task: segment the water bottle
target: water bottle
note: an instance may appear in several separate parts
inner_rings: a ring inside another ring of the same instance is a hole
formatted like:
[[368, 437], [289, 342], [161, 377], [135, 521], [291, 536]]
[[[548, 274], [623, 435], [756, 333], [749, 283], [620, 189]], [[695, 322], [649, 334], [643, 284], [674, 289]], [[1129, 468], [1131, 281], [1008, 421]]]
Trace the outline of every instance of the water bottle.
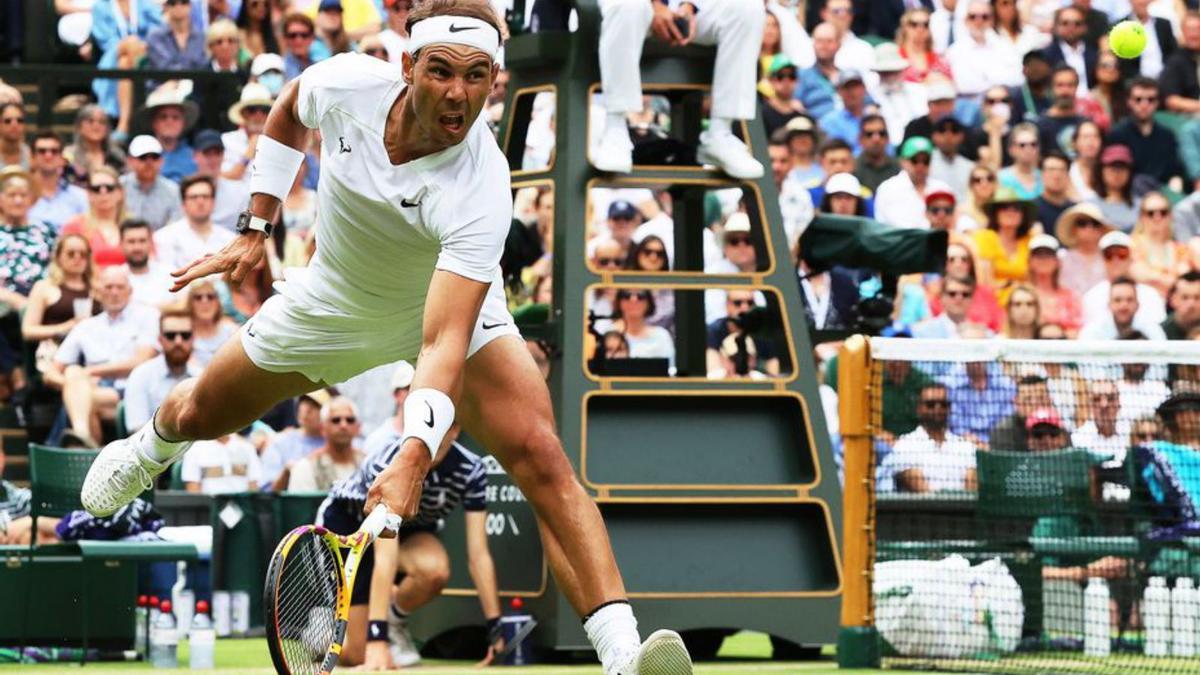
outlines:
[[1191, 578], [1183, 577], [1177, 579], [1171, 593], [1171, 621], [1172, 635], [1171, 652], [1174, 657], [1194, 657], [1197, 653], [1197, 642], [1196, 637], [1198, 610], [1198, 593]]
[[1097, 657], [1105, 657], [1109, 656], [1111, 648], [1109, 606], [1110, 597], [1109, 590], [1104, 579], [1097, 577], [1091, 577], [1084, 593], [1084, 652], [1086, 656]]
[[187, 637], [192, 622], [195, 609], [195, 601], [194, 592], [189, 589], [182, 589], [173, 593], [172, 607], [178, 629], [179, 639], [182, 640]]
[[221, 638], [230, 636], [231, 632], [231, 606], [230, 595], [228, 591], [216, 590], [212, 596], [212, 616], [217, 636]]
[[139, 658], [145, 658], [147, 647], [146, 643], [148, 635], [149, 607], [149, 599], [147, 595], [139, 595], [135, 611], [135, 650]]
[[160, 610], [160, 598], [152, 594], [149, 599], [148, 627], [152, 627], [159, 616]]
[[157, 669], [174, 668], [178, 667], [177, 653], [178, 639], [177, 629], [170, 601], [161, 601], [159, 616], [151, 627], [150, 636], [150, 658], [152, 666]]
[[191, 670], [206, 669], [215, 668], [214, 661], [216, 634], [212, 621], [208, 615], [209, 608], [206, 600], [197, 602], [189, 633], [189, 666]]
[[249, 632], [250, 616], [250, 599], [248, 591], [235, 591], [231, 592], [232, 606], [231, 616], [232, 618], [231, 625], [232, 631], [235, 636], [243, 637]]
[[[512, 612], [501, 617], [501, 625], [506, 646], [532, 618], [530, 614], [523, 612], [523, 600], [518, 597], [512, 599], [511, 604]], [[503, 658], [503, 665], [526, 665], [531, 663], [530, 649], [529, 642], [525, 640]]]
[[1145, 628], [1145, 642], [1144, 653], [1148, 656], [1162, 657], [1168, 655], [1171, 635], [1170, 618], [1170, 594], [1163, 577], [1151, 577], [1144, 593], [1142, 611]]

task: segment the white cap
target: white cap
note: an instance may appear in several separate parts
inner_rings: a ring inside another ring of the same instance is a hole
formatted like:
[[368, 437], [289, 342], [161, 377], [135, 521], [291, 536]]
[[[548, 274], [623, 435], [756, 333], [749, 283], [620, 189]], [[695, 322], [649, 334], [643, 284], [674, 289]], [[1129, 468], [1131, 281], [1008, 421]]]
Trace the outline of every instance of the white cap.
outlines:
[[1117, 230], [1106, 233], [1100, 240], [1099, 247], [1102, 252], [1108, 248], [1118, 246], [1127, 248], [1131, 248], [1131, 239], [1129, 235]]
[[724, 225], [724, 233], [726, 236], [732, 233], [748, 233], [752, 230], [749, 218], [746, 213], [739, 211], [735, 211], [729, 215]]
[[941, 81], [927, 85], [927, 101], [951, 100], [957, 98], [957, 91], [952, 83], [945, 81]]
[[407, 388], [411, 385], [415, 372], [414, 367], [406, 361], [402, 361], [397, 362], [396, 367], [391, 379], [391, 389], [393, 392], [397, 389]]
[[839, 173], [830, 177], [827, 182], [825, 188], [825, 194], [829, 195], [841, 193], [848, 194], [856, 197], [861, 196], [861, 183], [855, 176], [849, 173]]
[[153, 135], [139, 135], [133, 138], [129, 146], [129, 156], [139, 158], [147, 154], [163, 154], [163, 148], [158, 140]]
[[1060, 246], [1059, 242], [1053, 236], [1046, 234], [1039, 234], [1031, 239], [1029, 249], [1031, 252], [1038, 249], [1048, 249], [1055, 252], [1059, 250]]
[[264, 52], [253, 59], [250, 71], [250, 74], [256, 78], [271, 70], [285, 71], [284, 60], [280, 55], [268, 52]]

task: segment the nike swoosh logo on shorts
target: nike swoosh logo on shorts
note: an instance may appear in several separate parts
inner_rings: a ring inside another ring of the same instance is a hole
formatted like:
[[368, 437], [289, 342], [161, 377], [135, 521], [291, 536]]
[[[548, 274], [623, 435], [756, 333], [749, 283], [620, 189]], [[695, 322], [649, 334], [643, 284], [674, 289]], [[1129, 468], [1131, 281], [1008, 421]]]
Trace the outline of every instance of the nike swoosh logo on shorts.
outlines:
[[506, 325], [506, 322], [503, 322], [490, 324], [486, 322], [482, 322], [482, 327], [484, 330], [488, 330], [500, 327]]
[[449, 28], [450, 33], [455, 33], [470, 30], [474, 30], [478, 28], [477, 26], [472, 26], [458, 27], [452, 23]]

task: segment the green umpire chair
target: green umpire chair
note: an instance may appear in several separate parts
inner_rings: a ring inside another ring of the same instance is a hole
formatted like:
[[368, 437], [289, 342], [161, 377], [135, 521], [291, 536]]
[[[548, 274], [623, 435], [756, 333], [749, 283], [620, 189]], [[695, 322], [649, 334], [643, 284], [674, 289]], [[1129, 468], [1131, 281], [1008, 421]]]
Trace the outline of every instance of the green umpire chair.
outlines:
[[[92, 622], [99, 617], [105, 627], [117, 626], [128, 627], [127, 635], [132, 636], [133, 609], [136, 598], [136, 564], [144, 562], [195, 560], [198, 553], [193, 545], [162, 541], [114, 541], [84, 540], [51, 544], [38, 544], [34, 535], [26, 552], [27, 573], [34, 577], [40, 563], [68, 564], [72, 573], [60, 577], [60, 581], [74, 577], [79, 585], [74, 600], [79, 603], [80, 629], [79, 642], [85, 655], [91, 638]], [[38, 520], [47, 517], [62, 517], [81, 508], [80, 495], [82, 484], [97, 453], [89, 450], [70, 450], [31, 444], [30, 451], [33, 533], [37, 532]], [[52, 591], [43, 587], [36, 588], [40, 600], [36, 605], [32, 596], [35, 584], [26, 582], [22, 626], [28, 625], [34, 611], [48, 611], [48, 606], [41, 603], [40, 598]], [[118, 575], [122, 592], [114, 598], [109, 580]], [[124, 635], [124, 630], [108, 630], [108, 635]], [[153, 491], [142, 494], [143, 499], [152, 500]], [[22, 631], [22, 644], [27, 635]]]

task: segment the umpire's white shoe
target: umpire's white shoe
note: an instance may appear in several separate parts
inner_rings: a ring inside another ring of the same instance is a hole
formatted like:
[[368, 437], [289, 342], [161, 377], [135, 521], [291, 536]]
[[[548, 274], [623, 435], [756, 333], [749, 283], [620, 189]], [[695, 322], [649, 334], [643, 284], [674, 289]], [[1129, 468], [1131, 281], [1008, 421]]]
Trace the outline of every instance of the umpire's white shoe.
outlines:
[[718, 134], [703, 132], [700, 138], [700, 144], [697, 150], [697, 160], [702, 164], [715, 166], [733, 178], [745, 180], [759, 179], [764, 173], [763, 165], [755, 159], [745, 144], [730, 133]]
[[157, 463], [139, 456], [136, 451], [138, 435], [118, 440], [108, 444], [98, 455], [89, 469], [81, 490], [81, 502], [85, 509], [94, 516], [103, 517], [111, 515], [132, 501], [143, 492], [153, 487], [155, 477], [161, 473], [169, 466], [170, 462]]
[[680, 635], [672, 630], [661, 629], [650, 635], [642, 644], [635, 659], [635, 675], [691, 675], [693, 671], [691, 658]]
[[627, 127], [622, 126], [606, 128], [598, 144], [590, 149], [590, 159], [593, 167], [600, 171], [614, 173], [630, 173], [633, 167], [632, 156], [633, 145]]

